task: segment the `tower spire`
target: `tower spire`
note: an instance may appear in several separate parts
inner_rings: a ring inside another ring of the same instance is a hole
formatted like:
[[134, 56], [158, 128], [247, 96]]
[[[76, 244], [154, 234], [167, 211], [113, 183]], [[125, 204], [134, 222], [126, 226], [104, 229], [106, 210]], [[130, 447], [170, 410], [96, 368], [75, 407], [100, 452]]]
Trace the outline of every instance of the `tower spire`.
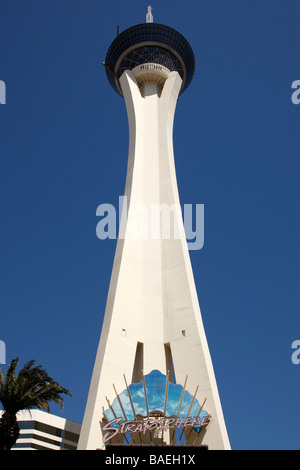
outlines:
[[149, 4], [148, 9], [148, 13], [146, 15], [146, 23], [153, 23], [153, 16], [151, 12], [152, 12], [152, 8]]

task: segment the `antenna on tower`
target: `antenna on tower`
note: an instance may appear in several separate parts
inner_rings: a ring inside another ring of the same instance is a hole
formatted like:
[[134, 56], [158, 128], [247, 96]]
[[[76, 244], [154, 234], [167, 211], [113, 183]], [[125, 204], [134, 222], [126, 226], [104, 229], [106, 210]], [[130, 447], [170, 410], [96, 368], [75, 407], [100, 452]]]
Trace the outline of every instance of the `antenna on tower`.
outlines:
[[146, 15], [146, 23], [153, 23], [153, 16], [151, 12], [152, 10], [152, 8], [149, 4], [148, 9], [148, 13]]

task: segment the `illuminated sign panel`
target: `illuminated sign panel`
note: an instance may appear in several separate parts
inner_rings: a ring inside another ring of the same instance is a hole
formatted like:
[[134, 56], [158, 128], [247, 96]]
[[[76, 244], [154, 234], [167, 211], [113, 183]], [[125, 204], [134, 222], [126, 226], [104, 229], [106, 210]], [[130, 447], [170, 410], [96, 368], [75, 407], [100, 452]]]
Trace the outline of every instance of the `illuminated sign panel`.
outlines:
[[200, 405], [196, 397], [197, 389], [193, 397], [182, 385], [169, 382], [168, 377], [164, 375], [158, 370], [154, 370], [145, 376], [141, 382], [137, 384], [133, 383], [126, 387], [124, 391], [116, 397], [111, 405], [108, 400], [109, 408], [104, 411], [103, 442], [107, 443], [120, 434], [125, 435], [128, 433], [132, 434], [139, 433], [141, 442], [147, 432], [153, 432], [156, 436], [160, 433], [173, 429], [173, 438], [177, 428], [182, 430], [181, 437], [185, 428], [190, 427], [190, 432], [193, 430], [199, 434], [202, 428], [208, 424], [210, 419], [208, 412], [203, 409], [203, 405]]

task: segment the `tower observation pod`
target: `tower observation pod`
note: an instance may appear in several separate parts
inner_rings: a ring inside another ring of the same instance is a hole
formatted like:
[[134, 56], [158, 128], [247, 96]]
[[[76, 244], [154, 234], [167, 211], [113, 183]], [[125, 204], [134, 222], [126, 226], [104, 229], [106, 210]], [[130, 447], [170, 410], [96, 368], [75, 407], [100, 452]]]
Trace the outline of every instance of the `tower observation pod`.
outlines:
[[181, 34], [168, 26], [155, 23], [149, 6], [145, 23], [133, 26], [118, 34], [108, 49], [104, 64], [108, 80], [112, 87], [125, 101], [129, 126], [129, 144], [127, 173], [121, 221], [100, 340], [95, 362], [78, 446], [79, 450], [105, 449], [108, 445], [148, 445], [173, 446], [183, 445], [222, 450], [231, 449], [228, 437], [213, 367], [199, 306], [180, 206], [173, 151], [173, 122], [178, 96], [188, 89], [194, 75], [195, 60], [192, 48]]

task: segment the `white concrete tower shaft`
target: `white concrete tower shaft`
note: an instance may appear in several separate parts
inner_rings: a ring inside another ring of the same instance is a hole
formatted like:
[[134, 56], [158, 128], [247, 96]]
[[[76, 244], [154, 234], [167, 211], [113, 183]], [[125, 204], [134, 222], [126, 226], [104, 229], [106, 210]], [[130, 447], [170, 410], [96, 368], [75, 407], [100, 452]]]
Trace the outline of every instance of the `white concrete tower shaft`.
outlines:
[[206, 398], [205, 408], [211, 416], [210, 422], [198, 445], [205, 444], [211, 449], [231, 449], [227, 433], [211, 358], [202, 321], [181, 214], [175, 211], [181, 237], [174, 238], [172, 225], [169, 237], [157, 236], [156, 226], [154, 237], [150, 226], [153, 219], [140, 214], [150, 214], [154, 207], [174, 208], [179, 206], [179, 200], [173, 152], [173, 124], [176, 104], [183, 81], [177, 71], [167, 73], [163, 83], [157, 74], [157, 80], [127, 70], [121, 75], [120, 84], [126, 104], [129, 126], [129, 151], [125, 195], [127, 199], [128, 215], [124, 239], [118, 239], [101, 336], [93, 372], [78, 449], [91, 449], [104, 448], [100, 423], [103, 417], [102, 410], [108, 407], [106, 397], [113, 396], [113, 383], [118, 393], [124, 390], [124, 373], [129, 382], [140, 382], [142, 375], [157, 369], [165, 374], [170, 370], [172, 380], [174, 371], [177, 383], [183, 384], [188, 375], [187, 387], [192, 393], [199, 386], [197, 397], [201, 403]]

